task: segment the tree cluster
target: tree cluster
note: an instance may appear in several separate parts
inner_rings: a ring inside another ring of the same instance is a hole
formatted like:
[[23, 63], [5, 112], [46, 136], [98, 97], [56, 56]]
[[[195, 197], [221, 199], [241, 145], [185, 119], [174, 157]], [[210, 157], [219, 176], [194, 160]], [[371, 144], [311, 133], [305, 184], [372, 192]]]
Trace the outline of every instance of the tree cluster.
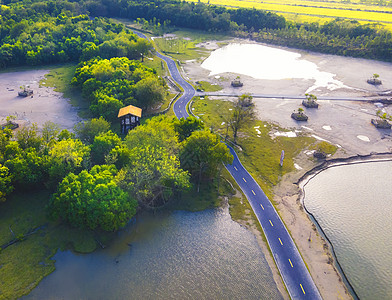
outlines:
[[107, 58], [118, 56], [125, 56], [132, 59], [140, 58], [151, 49], [150, 43], [143, 39], [139, 39], [122, 25], [113, 23], [103, 17], [119, 17], [142, 21], [154, 30], [159, 35], [170, 26], [177, 26], [208, 31], [234, 32], [239, 36], [253, 39], [264, 42], [326, 53], [391, 61], [392, 53], [392, 33], [378, 24], [361, 24], [357, 21], [337, 19], [323, 24], [315, 23], [298, 23], [286, 21], [285, 18], [274, 13], [261, 10], [241, 8], [235, 9], [201, 3], [192, 3], [174, 0], [156, 0], [152, 1], [142, 0], [124, 1], [104, 0], [84, 0], [76, 2], [70, 2], [66, 1], [22, 1], [5, 1], [5, 5], [0, 5], [0, 68], [21, 65], [36, 65], [61, 62], [87, 60], [96, 56]]
[[165, 81], [156, 75], [156, 71], [143, 65], [140, 61], [130, 60], [125, 57], [115, 57], [110, 59], [95, 58], [88, 61], [81, 62], [77, 67], [74, 78], [72, 80], [73, 85], [81, 88], [82, 94], [91, 103], [90, 108], [93, 115], [97, 117], [102, 116], [107, 120], [112, 121], [117, 119], [117, 115], [120, 108], [129, 105], [135, 105], [145, 109], [162, 102], [166, 96]]
[[[53, 6], [69, 3], [65, 1], [36, 2], [32, 4], [26, 1], [4, 5], [0, 5], [0, 69], [12, 66], [26, 65], [38, 65], [63, 62], [86, 60], [99, 55], [104, 58], [111, 58], [117, 56], [125, 56], [131, 59], [137, 59], [151, 50], [151, 44], [147, 41], [138, 37], [125, 28], [123, 24], [116, 24], [104, 18], [96, 18], [92, 20], [85, 14], [79, 14], [81, 10], [80, 5], [73, 2], [61, 9]], [[71, 11], [65, 10], [68, 7]]]
[[74, 126], [75, 134], [65, 130], [60, 131], [56, 124], [49, 122], [45, 124], [40, 135], [35, 125], [19, 129], [15, 135], [8, 127], [0, 131], [0, 199], [2, 203], [13, 190], [26, 191], [44, 187], [54, 192], [48, 204], [48, 212], [53, 218], [65, 221], [73, 226], [112, 231], [124, 226], [135, 214], [138, 208], [154, 208], [162, 206], [178, 196], [180, 192], [189, 188], [192, 182], [215, 179], [221, 164], [231, 162], [232, 158], [227, 148], [209, 131], [203, 129], [203, 124], [194, 118], [180, 120], [160, 116], [153, 118], [129, 132], [124, 140], [109, 130], [110, 124], [102, 118], [84, 122]]

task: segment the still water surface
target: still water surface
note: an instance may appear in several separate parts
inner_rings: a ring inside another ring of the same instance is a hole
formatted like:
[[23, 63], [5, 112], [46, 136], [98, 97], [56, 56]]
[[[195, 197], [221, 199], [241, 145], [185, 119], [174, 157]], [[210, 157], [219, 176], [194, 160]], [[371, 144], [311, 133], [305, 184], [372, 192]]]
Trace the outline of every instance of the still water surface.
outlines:
[[304, 202], [306, 207], [315, 217], [332, 243], [342, 268], [360, 299], [392, 299], [392, 195], [391, 191], [392, 173], [392, 162], [374, 162], [343, 166], [338, 166], [325, 170], [311, 179], [305, 187], [305, 197]]
[[239, 44], [233, 43], [212, 52], [210, 56], [200, 66], [210, 71], [210, 76], [226, 72], [230, 72], [247, 75], [257, 79], [263, 79], [278, 80], [291, 78], [310, 79], [315, 80], [314, 84], [305, 92], [309, 92], [319, 87], [324, 87], [333, 90], [338, 88], [347, 87], [340, 81], [334, 79], [335, 74], [327, 72], [320, 71], [315, 63], [302, 59], [299, 53], [262, 45], [258, 44]]
[[274, 281], [269, 267], [254, 235], [231, 220], [227, 208], [211, 210], [195, 213], [179, 211], [172, 213], [162, 212], [155, 215], [145, 214], [139, 217], [136, 222], [121, 232], [110, 247], [87, 255], [75, 254], [69, 251], [57, 253], [54, 258], [56, 262], [56, 271], [43, 280], [26, 298], [31, 299], [282, 299]]

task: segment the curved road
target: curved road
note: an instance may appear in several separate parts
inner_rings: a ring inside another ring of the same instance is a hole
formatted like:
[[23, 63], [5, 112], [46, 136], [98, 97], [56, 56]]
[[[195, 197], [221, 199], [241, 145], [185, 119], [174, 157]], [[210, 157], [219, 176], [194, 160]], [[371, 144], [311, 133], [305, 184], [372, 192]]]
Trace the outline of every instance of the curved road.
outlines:
[[[233, 149], [228, 146], [232, 155], [234, 156], [234, 162], [230, 165], [226, 165], [227, 169], [236, 181], [248, 199], [262, 227], [272, 253], [290, 296], [293, 299], [322, 299], [320, 294], [309, 273], [290, 235], [275, 209], [260, 187], [253, 178], [242, 165]], [[184, 90], [184, 94], [176, 101], [173, 107], [174, 112], [177, 118], [187, 118], [189, 115], [186, 109], [187, 104], [195, 94], [194, 88], [186, 81], [181, 76], [175, 63], [172, 59], [157, 52], [157, 56], [165, 61], [172, 77]], [[140, 37], [147, 38], [144, 34], [134, 31]]]
[[[160, 58], [165, 61], [169, 70], [171, 76], [174, 80], [176, 82], [182, 87], [184, 91], [182, 96], [175, 102], [173, 106], [173, 110], [177, 118], [181, 119], [182, 118], [188, 118], [189, 116], [186, 107], [188, 103], [193, 97], [195, 95], [195, 91], [191, 84], [190, 84], [181, 76], [179, 71], [174, 60], [156, 51], [156, 56]], [[133, 32], [142, 38], [149, 39], [143, 33], [133, 30]]]

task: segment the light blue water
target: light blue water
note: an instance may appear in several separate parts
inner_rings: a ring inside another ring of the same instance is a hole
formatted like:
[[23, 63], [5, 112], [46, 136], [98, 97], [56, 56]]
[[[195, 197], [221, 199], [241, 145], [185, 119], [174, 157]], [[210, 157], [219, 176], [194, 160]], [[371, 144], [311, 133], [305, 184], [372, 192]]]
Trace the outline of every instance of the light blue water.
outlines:
[[56, 262], [56, 271], [43, 280], [26, 298], [31, 299], [282, 299], [273, 279], [271, 271], [257, 242], [255, 236], [237, 223], [232, 221], [227, 208], [194, 213], [186, 212], [160, 213], [153, 215], [145, 214], [139, 217], [136, 223], [130, 226], [120, 234], [110, 247], [88, 255], [78, 255], [69, 251], [57, 253], [54, 258]]
[[392, 174], [392, 162], [376, 162], [334, 167], [326, 170], [311, 179], [305, 187], [305, 197], [304, 202], [306, 207], [315, 217], [332, 243], [342, 268], [360, 299], [392, 299], [392, 196], [391, 192]]

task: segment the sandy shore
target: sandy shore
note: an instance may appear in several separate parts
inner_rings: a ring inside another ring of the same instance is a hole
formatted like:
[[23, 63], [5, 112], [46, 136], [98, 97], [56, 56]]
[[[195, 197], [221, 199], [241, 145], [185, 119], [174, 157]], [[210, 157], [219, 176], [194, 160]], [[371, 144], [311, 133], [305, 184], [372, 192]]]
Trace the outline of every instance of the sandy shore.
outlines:
[[[41, 86], [39, 83], [49, 71], [47, 70], [31, 70], [27, 71], [4, 73], [0, 73], [0, 123], [4, 122], [5, 117], [12, 115], [17, 117], [17, 122], [22, 125], [28, 125], [36, 122], [40, 129], [46, 121], [51, 121], [57, 124], [63, 129], [72, 129], [75, 124], [81, 120], [77, 114], [77, 108], [71, 106], [68, 99], [65, 99], [61, 93], [55, 92], [52, 88]], [[33, 97], [19, 97], [18, 92], [23, 85], [28, 86], [34, 91]]]
[[[278, 125], [287, 130], [310, 135], [320, 140], [325, 140], [338, 146], [338, 150], [333, 158], [342, 158], [373, 153], [391, 152], [392, 146], [391, 130], [377, 130], [370, 122], [380, 108], [392, 115], [392, 108], [384, 105], [364, 102], [342, 101], [319, 101], [319, 109], [305, 110], [310, 120], [304, 124], [297, 122], [290, 118], [290, 113], [302, 105], [300, 100], [280, 99], [254, 99], [256, 106], [258, 118]], [[312, 154], [305, 151], [296, 158], [297, 171], [285, 175], [280, 182], [274, 189], [276, 206], [300, 251], [321, 294], [324, 299], [353, 299], [340, 273], [337, 269], [329, 244], [322, 236], [304, 209], [301, 203], [302, 192], [297, 182], [305, 173], [320, 164], [312, 158]], [[277, 48], [296, 52], [301, 54], [301, 58], [315, 63], [320, 71], [333, 73], [336, 79], [344, 83], [348, 88], [343, 88], [332, 90], [322, 87], [311, 92], [318, 96], [371, 97], [383, 91], [392, 91], [392, 64], [362, 59], [358, 59], [313, 53], [278, 47]], [[223, 73], [218, 76], [209, 76], [209, 71], [201, 68], [201, 60], [186, 62], [183, 66], [187, 75], [192, 81], [205, 80], [223, 87], [223, 92], [288, 95], [304, 95], [305, 91], [314, 84], [314, 80], [295, 79], [291, 78], [282, 80], [260, 80], [241, 74]], [[378, 73], [384, 82], [381, 86], [372, 86], [365, 81], [372, 73]], [[283, 283], [277, 273], [276, 267], [271, 257], [269, 262], [280, 291]], [[237, 75], [241, 75], [241, 80], [245, 85], [241, 88], [232, 88], [230, 83]], [[218, 48], [218, 43], [212, 42], [200, 45], [212, 50]], [[260, 243], [268, 256], [265, 244], [259, 236]], [[232, 40], [236, 43], [247, 43], [250, 41], [238, 40]], [[254, 226], [250, 226], [252, 231], [257, 235], [257, 231]], [[234, 100], [227, 97], [218, 97], [224, 100]]]

